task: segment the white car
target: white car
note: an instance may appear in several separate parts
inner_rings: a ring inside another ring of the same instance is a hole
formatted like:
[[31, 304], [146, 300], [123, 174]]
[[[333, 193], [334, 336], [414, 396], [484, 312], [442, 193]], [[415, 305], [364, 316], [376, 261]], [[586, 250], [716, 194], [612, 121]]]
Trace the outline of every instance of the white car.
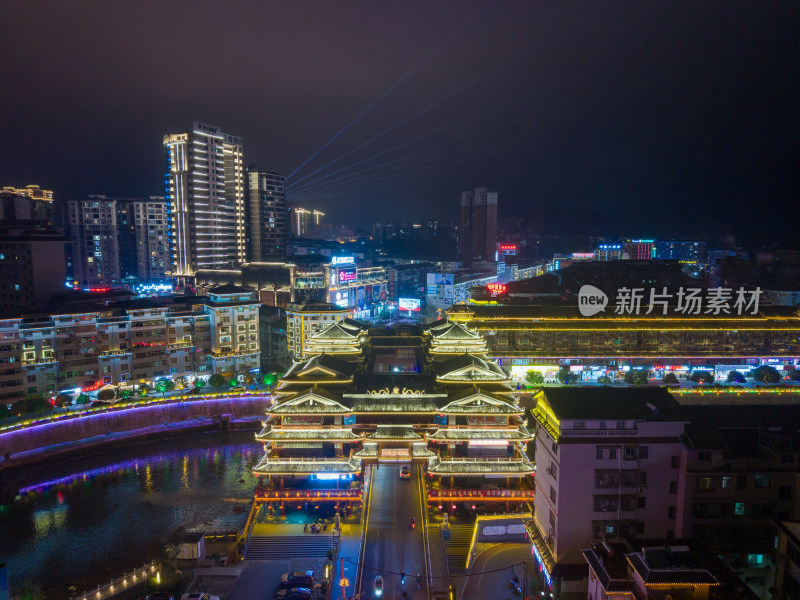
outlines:
[[194, 592], [190, 593], [186, 593], [181, 596], [181, 600], [220, 600], [220, 597], [212, 594], [200, 592]]
[[411, 477], [411, 469], [410, 465], [402, 465], [399, 471], [399, 475], [400, 479], [410, 479]]

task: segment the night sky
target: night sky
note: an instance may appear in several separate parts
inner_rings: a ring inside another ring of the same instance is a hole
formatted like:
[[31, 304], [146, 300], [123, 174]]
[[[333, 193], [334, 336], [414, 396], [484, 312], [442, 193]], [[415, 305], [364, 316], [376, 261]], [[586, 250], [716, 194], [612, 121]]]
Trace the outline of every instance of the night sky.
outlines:
[[363, 225], [375, 220], [454, 216], [460, 191], [483, 184], [500, 193], [500, 217], [523, 217], [543, 233], [658, 235], [734, 232], [766, 239], [792, 234], [797, 227], [800, 174], [800, 4], [793, 2], [639, 2], [635, 3], [439, 2], [4, 2], [0, 7], [3, 87], [0, 156], [0, 185], [38, 184], [54, 190], [60, 200], [96, 193], [121, 196], [163, 195], [163, 135], [203, 120], [244, 138], [246, 160], [287, 175], [291, 201], [327, 212], [332, 221]]

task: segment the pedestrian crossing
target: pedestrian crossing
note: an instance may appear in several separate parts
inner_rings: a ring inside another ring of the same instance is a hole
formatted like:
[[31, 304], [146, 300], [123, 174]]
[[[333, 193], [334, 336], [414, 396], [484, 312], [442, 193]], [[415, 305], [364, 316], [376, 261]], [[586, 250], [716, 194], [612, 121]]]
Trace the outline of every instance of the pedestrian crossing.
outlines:
[[444, 544], [449, 573], [452, 576], [466, 573], [466, 561], [470, 548], [474, 525], [470, 524], [464, 525], [450, 525], [450, 535], [449, 539], [444, 539]]
[[251, 536], [245, 552], [244, 560], [266, 560], [302, 558], [326, 558], [330, 550], [334, 550], [338, 542], [338, 537], [322, 534], [309, 534], [300, 536]]

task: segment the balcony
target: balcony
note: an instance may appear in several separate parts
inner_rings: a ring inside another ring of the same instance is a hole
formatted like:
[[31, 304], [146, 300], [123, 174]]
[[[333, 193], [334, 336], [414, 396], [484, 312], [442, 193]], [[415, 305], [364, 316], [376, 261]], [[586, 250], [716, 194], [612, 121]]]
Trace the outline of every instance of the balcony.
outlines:
[[361, 491], [358, 489], [352, 489], [308, 490], [280, 489], [266, 490], [268, 489], [255, 489], [255, 499], [257, 502], [268, 501], [284, 501], [288, 500], [305, 501], [319, 500], [336, 501], [361, 501]]
[[532, 489], [516, 490], [512, 489], [440, 489], [438, 490], [430, 490], [426, 493], [428, 502], [447, 501], [482, 501], [482, 502], [518, 500], [533, 500], [536, 492]]

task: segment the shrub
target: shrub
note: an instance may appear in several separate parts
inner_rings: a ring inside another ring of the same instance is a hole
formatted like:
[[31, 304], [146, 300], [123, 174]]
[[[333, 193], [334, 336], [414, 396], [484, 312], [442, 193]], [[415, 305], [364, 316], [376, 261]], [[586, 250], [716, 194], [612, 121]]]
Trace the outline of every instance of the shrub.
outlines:
[[664, 384], [671, 385], [675, 385], [679, 383], [678, 380], [677, 376], [673, 373], [672, 374], [671, 372], [664, 375], [663, 380], [662, 380]]

